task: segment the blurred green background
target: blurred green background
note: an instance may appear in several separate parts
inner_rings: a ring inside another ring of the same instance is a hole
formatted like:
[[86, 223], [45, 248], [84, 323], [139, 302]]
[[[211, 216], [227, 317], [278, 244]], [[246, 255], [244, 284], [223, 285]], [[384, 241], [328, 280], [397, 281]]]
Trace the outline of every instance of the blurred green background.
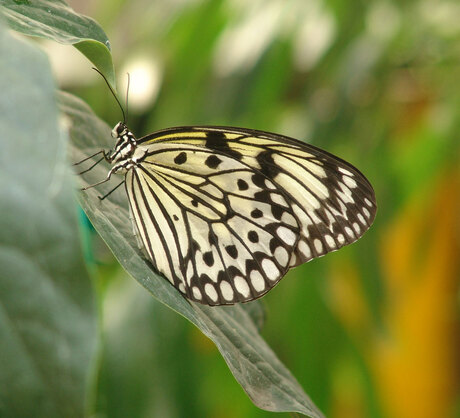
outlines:
[[[262, 334], [327, 417], [460, 417], [459, 317], [460, 239], [460, 3], [453, 0], [392, 1], [294, 0], [103, 0], [96, 2], [72, 0], [68, 3], [77, 11], [97, 19], [110, 38], [121, 94], [124, 98], [127, 71], [132, 76], [129, 97], [129, 127], [139, 136], [169, 126], [209, 124], [238, 126], [271, 131], [298, 138], [325, 149], [358, 166], [375, 187], [379, 209], [374, 226], [358, 243], [291, 271], [281, 284], [263, 299], [267, 316]], [[260, 417], [275, 415], [256, 409], [233, 378], [213, 344], [188, 322], [158, 303], [122, 271], [95, 234], [91, 234], [87, 258], [95, 273], [101, 312], [103, 347], [100, 354], [101, 372], [97, 383], [96, 416], [121, 417]], [[113, 126], [122, 116], [103, 81], [75, 49], [45, 42], [59, 85], [85, 99], [98, 115]]]

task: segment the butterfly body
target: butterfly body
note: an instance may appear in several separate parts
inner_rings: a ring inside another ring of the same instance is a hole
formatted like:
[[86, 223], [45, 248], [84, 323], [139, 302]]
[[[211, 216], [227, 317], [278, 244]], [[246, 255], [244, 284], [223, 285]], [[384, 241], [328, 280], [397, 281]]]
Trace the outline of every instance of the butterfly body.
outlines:
[[111, 133], [117, 140], [114, 150], [104, 157], [113, 164], [107, 179], [114, 173], [125, 173], [125, 186], [135, 226], [149, 260], [178, 290], [191, 300], [211, 305], [219, 305], [250, 301], [263, 295], [276, 285], [289, 269], [355, 241], [369, 228], [375, 216], [376, 208], [374, 192], [370, 184], [356, 168], [327, 152], [288, 137], [247, 129], [219, 127], [184, 127], [162, 130], [136, 140], [125, 124], [120, 122]]

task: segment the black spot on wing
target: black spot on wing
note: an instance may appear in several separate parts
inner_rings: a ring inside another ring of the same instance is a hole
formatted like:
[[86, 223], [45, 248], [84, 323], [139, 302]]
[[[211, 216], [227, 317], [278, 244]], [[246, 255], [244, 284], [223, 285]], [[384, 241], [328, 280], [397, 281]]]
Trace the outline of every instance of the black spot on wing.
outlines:
[[284, 212], [284, 210], [281, 206], [277, 205], [272, 205], [271, 208], [272, 213], [275, 219], [280, 220]]
[[248, 190], [249, 186], [248, 186], [247, 182], [242, 179], [238, 179], [237, 184], [238, 187], [240, 191], [243, 191]]
[[187, 156], [185, 152], [181, 152], [174, 158], [174, 162], [179, 165], [184, 164], [187, 160]]
[[256, 231], [251, 230], [251, 231], [248, 232], [248, 237], [249, 241], [254, 242], [252, 243], [257, 243], [259, 241], [259, 237]]
[[223, 132], [215, 131], [209, 131], [205, 133], [207, 138], [206, 141], [206, 147], [212, 150], [216, 150], [233, 158], [239, 161], [241, 160], [243, 155], [239, 152], [233, 149], [229, 146], [228, 141]]
[[262, 190], [254, 194], [254, 199], [256, 200], [270, 204], [271, 204], [271, 192], [267, 190]]
[[261, 218], [263, 216], [263, 212], [259, 209], [257, 208], [251, 211], [251, 217], [254, 218]]
[[262, 189], [265, 188], [265, 177], [262, 175], [258, 173], [252, 175], [252, 180], [254, 184], [258, 187]]
[[210, 155], [205, 161], [205, 163], [209, 168], [214, 169], [218, 168], [219, 165], [222, 161], [218, 156], [214, 155]]
[[214, 260], [213, 253], [210, 251], [203, 254], [203, 259], [207, 266], [211, 267], [214, 263]]
[[261, 168], [261, 172], [267, 177], [271, 179], [275, 178], [279, 174], [280, 170], [276, 164], [273, 159], [273, 150], [267, 150], [258, 154], [256, 158]]
[[234, 259], [236, 259], [238, 256], [238, 251], [235, 245], [229, 245], [225, 247], [226, 251], [227, 251], [228, 255]]

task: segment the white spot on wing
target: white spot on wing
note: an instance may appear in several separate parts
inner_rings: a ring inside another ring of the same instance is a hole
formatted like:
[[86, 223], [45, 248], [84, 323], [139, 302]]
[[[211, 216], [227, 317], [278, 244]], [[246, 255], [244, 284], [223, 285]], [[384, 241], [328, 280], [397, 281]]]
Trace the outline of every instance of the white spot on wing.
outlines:
[[322, 242], [318, 239], [315, 239], [314, 241], [314, 245], [317, 252], [320, 253], [323, 251], [323, 246]]
[[346, 225], [345, 230], [346, 233], [349, 237], [354, 238], [354, 234], [352, 230], [347, 226]]
[[335, 248], [336, 246], [335, 242], [332, 236], [328, 235], [325, 235], [324, 238], [326, 242], [330, 248]]
[[266, 188], [270, 189], [274, 189], [277, 187], [272, 183], [274, 182], [272, 182], [267, 179], [266, 178], [265, 183]]
[[342, 173], [349, 176], [354, 176], [352, 175], [354, 174], [349, 171], [341, 167], [339, 167], [338, 170]]
[[344, 183], [349, 187], [352, 188], [356, 188], [357, 186], [357, 184], [355, 180], [350, 177], [346, 176], [343, 176], [342, 178]]
[[366, 204], [370, 207], [374, 206], [373, 205], [371, 201], [367, 198], [364, 199], [364, 200]]
[[192, 261], [189, 261], [187, 266], [186, 277], [188, 282], [189, 282], [193, 275], [193, 266]]
[[226, 281], [222, 281], [220, 284], [220, 288], [222, 295], [225, 300], [229, 301], [233, 299], [234, 293], [232, 288], [230, 284]]
[[263, 277], [259, 271], [257, 270], [253, 270], [250, 275], [250, 278], [252, 285], [257, 292], [262, 292], [265, 288], [265, 282]]
[[366, 209], [368, 208], [363, 207], [365, 208], [362, 209], [364, 214], [367, 218], [370, 218], [371, 216], [370, 212]]
[[342, 244], [345, 242], [345, 238], [343, 234], [339, 234], [337, 237], [339, 243]]
[[194, 286], [192, 289], [193, 295], [195, 298], [200, 300], [202, 299], [202, 295], [200, 289], [198, 287]]
[[279, 226], [276, 231], [276, 232], [280, 239], [286, 243], [288, 245], [294, 245], [294, 244], [296, 240], [296, 234], [291, 230], [283, 226]]
[[359, 221], [364, 225], [366, 225], [366, 222], [363, 216], [361, 215], [363, 214], [358, 213], [357, 218], [358, 216]]
[[273, 281], [276, 280], [279, 276], [280, 272], [279, 270], [272, 260], [271, 260], [267, 258], [263, 260], [261, 264], [264, 271], [269, 280]]
[[216, 290], [212, 284], [208, 283], [207, 283], [204, 288], [204, 290], [206, 294], [212, 301], [216, 302], [218, 298], [218, 294], [217, 294]]
[[289, 260], [289, 255], [285, 248], [281, 246], [280, 246], [278, 247], [277, 247], [274, 253], [274, 256], [280, 265], [285, 266], [286, 266]]
[[310, 258], [311, 256], [311, 251], [309, 245], [304, 241], [302, 240], [299, 242], [298, 249], [306, 258]]
[[234, 279], [234, 284], [237, 291], [242, 295], [247, 298], [250, 294], [250, 290], [248, 285], [246, 281], [243, 277], [237, 275]]
[[356, 221], [353, 225], [353, 227], [356, 233], [359, 234], [361, 230], [361, 229], [358, 223]]

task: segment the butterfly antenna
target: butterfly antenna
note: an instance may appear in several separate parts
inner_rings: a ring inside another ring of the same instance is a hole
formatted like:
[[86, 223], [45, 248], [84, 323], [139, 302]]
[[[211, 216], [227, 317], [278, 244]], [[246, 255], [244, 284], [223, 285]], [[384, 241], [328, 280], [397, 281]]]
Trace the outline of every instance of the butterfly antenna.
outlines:
[[94, 70], [100, 74], [106, 83], [109, 89], [119, 106], [121, 110], [123, 117], [123, 122], [126, 123], [126, 117], [125, 112], [116, 94], [110, 85], [107, 79], [101, 71], [94, 67], [92, 67], [93, 69]]
[[[127, 73], [127, 86], [125, 100], [126, 117], [130, 116], [129, 115], [128, 108], [128, 99], [130, 83], [130, 75], [131, 74]], [[126, 121], [125, 122], [126, 124]]]

